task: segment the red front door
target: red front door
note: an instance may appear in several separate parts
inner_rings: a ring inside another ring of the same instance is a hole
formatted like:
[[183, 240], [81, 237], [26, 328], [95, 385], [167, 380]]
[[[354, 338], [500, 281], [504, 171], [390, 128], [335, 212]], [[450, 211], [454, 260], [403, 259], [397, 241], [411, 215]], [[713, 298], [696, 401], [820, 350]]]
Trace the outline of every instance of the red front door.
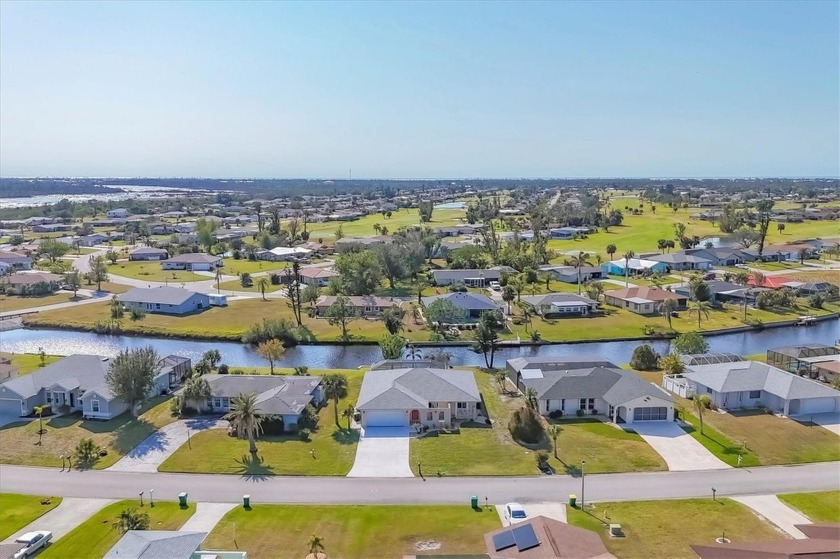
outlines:
[[417, 422], [419, 422], [419, 411], [417, 410], [412, 410], [411, 413], [411, 421], [412, 423]]

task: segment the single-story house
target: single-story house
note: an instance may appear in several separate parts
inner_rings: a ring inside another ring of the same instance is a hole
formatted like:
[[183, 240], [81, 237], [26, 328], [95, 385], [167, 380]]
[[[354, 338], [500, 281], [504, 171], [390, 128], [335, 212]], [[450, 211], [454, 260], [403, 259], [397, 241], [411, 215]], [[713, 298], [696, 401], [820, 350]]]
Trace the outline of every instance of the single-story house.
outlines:
[[604, 273], [610, 275], [625, 276], [625, 267], [628, 271], [626, 275], [632, 276], [656, 273], [668, 273], [668, 267], [666, 263], [647, 259], [631, 258], [625, 262], [624, 258], [604, 263], [601, 267]]
[[122, 208], [117, 208], [119, 209], [114, 209], [107, 211], [107, 218], [127, 218], [129, 215], [129, 210]]
[[638, 286], [604, 292], [604, 297], [607, 304], [628, 310], [637, 314], [648, 315], [657, 313], [659, 304], [668, 299], [676, 300], [678, 308], [684, 308], [687, 304], [688, 297], [666, 290], [654, 287]]
[[570, 293], [551, 293], [539, 295], [522, 297], [522, 302], [530, 306], [541, 316], [545, 318], [562, 318], [580, 316], [589, 316], [599, 307], [597, 302], [587, 297]]
[[786, 244], [766, 245], [760, 258], [765, 261], [799, 261], [800, 257], [799, 255], [800, 251], [805, 250], [805, 259], [816, 258], [819, 256], [819, 250], [811, 245], [804, 243], [790, 243]]
[[467, 292], [457, 292], [425, 297], [421, 299], [423, 307], [428, 307], [436, 301], [441, 300], [447, 300], [452, 303], [462, 311], [461, 320], [479, 319], [484, 312], [501, 310], [502, 307], [486, 295]]
[[540, 414], [544, 415], [559, 412], [565, 415], [577, 415], [579, 410], [586, 414], [605, 414], [614, 423], [631, 423], [643, 421], [672, 421], [674, 417], [674, 406], [671, 396], [661, 388], [643, 379], [632, 372], [614, 367], [556, 368], [544, 365], [521, 369], [518, 373], [518, 388], [523, 392], [529, 388], [536, 390]]
[[31, 226], [33, 232], [47, 233], [62, 232], [71, 230], [71, 225], [67, 224], [57, 223], [52, 223], [48, 224], [40, 224]]
[[64, 276], [47, 272], [24, 271], [6, 276], [2, 281], [8, 291], [15, 294], [44, 294], [51, 293], [59, 289], [64, 282]]
[[[347, 296], [350, 305], [354, 308], [356, 315], [367, 317], [376, 317], [381, 312], [389, 308], [401, 306], [402, 301], [398, 299], [381, 297], [370, 295], [364, 296]], [[337, 296], [322, 295], [318, 299], [315, 304], [316, 309], [318, 316], [326, 316], [329, 308], [337, 300]]]
[[454, 421], [471, 421], [476, 419], [481, 405], [481, 396], [472, 372], [463, 370], [422, 367], [370, 371], [365, 374], [356, 406], [361, 415], [362, 428], [375, 427], [394, 427], [423, 426], [432, 428], [452, 425]]
[[683, 397], [706, 395], [720, 408], [726, 409], [749, 408], [761, 406], [786, 416], [840, 411], [840, 392], [819, 382], [790, 373], [764, 363], [749, 361], [691, 366], [682, 375], [663, 377], [663, 387]]
[[648, 259], [664, 263], [667, 267], [667, 272], [675, 271], [696, 270], [709, 270], [713, 265], [710, 260], [697, 255], [689, 254], [682, 252], [671, 253], [649, 256]]
[[491, 281], [499, 282], [503, 273], [516, 273], [515, 269], [504, 266], [499, 266], [486, 269], [458, 269], [432, 270], [431, 272], [433, 283], [437, 286], [444, 286], [461, 283], [468, 287], [475, 287], [480, 288], [484, 287]]
[[0, 251], [0, 261], [9, 264], [13, 270], [30, 270], [32, 266], [32, 258], [24, 254], [10, 251]]
[[276, 261], [293, 261], [308, 258], [312, 253], [312, 251], [306, 248], [300, 247], [276, 247], [269, 250], [260, 252], [259, 257], [261, 260]]
[[318, 256], [322, 256], [334, 254], [336, 248], [332, 245], [311, 241], [301, 244], [302, 247], [312, 251], [314, 255]]
[[595, 266], [581, 266], [580, 268], [572, 266], [542, 266], [540, 270], [551, 275], [554, 280], [569, 283], [576, 284], [579, 282], [586, 282], [591, 280], [604, 278], [606, 274], [601, 267]]
[[135, 287], [125, 293], [116, 295], [116, 300], [123, 304], [126, 309], [133, 310], [139, 310], [151, 313], [182, 315], [207, 309], [211, 305], [207, 294], [195, 292], [187, 289], [167, 286], [153, 288], [143, 288]]
[[203, 409], [215, 413], [228, 413], [231, 409], [231, 400], [240, 394], [256, 394], [257, 411], [262, 414], [282, 417], [284, 429], [296, 429], [300, 414], [309, 403], [318, 408], [325, 402], [320, 377], [314, 376], [239, 375], [208, 374], [204, 376], [210, 387], [211, 395], [203, 405]]
[[166, 260], [168, 257], [168, 252], [164, 249], [152, 247], [140, 247], [133, 250], [129, 253], [129, 261], [155, 261]]
[[599, 535], [595, 532], [540, 515], [515, 524], [494, 530], [485, 534], [484, 539], [489, 559], [616, 559], [608, 551]]
[[[767, 290], [763, 288], [746, 288], [738, 284], [721, 280], [710, 280], [705, 283], [708, 285], [711, 297], [710, 302], [714, 304], [727, 302], [742, 303], [745, 297], [749, 304], [753, 304], [759, 292]], [[672, 287], [674, 293], [689, 298], [693, 295], [690, 285], [681, 285]]]
[[219, 257], [204, 253], [185, 253], [161, 262], [162, 269], [167, 270], [209, 271], [212, 271], [223, 266], [223, 259]]
[[379, 245], [388, 244], [393, 243], [393, 237], [386, 235], [374, 235], [376, 236], [354, 237], [343, 237], [335, 242], [336, 249], [343, 249], [343, 250], [368, 248]]
[[753, 255], [741, 249], [733, 248], [722, 248], [712, 248], [708, 249], [704, 248], [690, 249], [685, 250], [684, 253], [688, 255], [693, 255], [710, 261], [715, 266], [733, 266], [756, 260]]
[[598, 355], [577, 355], [573, 356], [522, 357], [506, 360], [506, 370], [509, 381], [521, 391], [525, 387], [521, 383], [522, 371], [526, 369], [543, 369], [550, 370], [583, 369], [596, 367], [617, 368], [615, 364]]
[[[54, 411], [60, 411], [63, 406], [67, 406], [72, 411], [80, 411], [85, 418], [111, 419], [128, 410], [127, 404], [115, 397], [108, 387], [105, 380], [111, 363], [111, 358], [101, 356], [76, 354], [67, 357], [37, 370], [30, 374], [13, 378], [0, 385], [0, 415], [9, 416], [25, 416], [33, 414], [35, 406], [50, 405]], [[170, 389], [170, 370], [162, 367], [156, 375], [150, 396], [164, 393]]]
[[310, 266], [300, 268], [300, 280], [303, 284], [312, 285], [319, 287], [327, 287], [332, 279], [339, 276], [338, 272], [331, 268], [327, 267]]
[[559, 228], [553, 228], [549, 230], [549, 237], [552, 239], [573, 239], [577, 236], [586, 236], [592, 229], [585, 227], [561, 227]]
[[222, 551], [202, 549], [202, 544], [209, 532], [192, 531], [128, 530], [120, 539], [105, 555], [104, 559], [158, 559], [162, 558], [171, 559], [247, 559], [247, 551]]

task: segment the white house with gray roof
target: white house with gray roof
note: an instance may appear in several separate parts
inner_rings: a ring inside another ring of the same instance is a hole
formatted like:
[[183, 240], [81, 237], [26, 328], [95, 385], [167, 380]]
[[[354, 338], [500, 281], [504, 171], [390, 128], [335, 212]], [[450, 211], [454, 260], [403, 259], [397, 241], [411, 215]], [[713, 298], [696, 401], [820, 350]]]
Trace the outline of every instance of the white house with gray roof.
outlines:
[[[73, 412], [81, 412], [84, 418], [111, 419], [129, 410], [127, 404], [116, 397], [107, 386], [106, 378], [111, 362], [110, 358], [102, 356], [75, 354], [39, 369], [28, 375], [20, 376], [9, 380], [0, 385], [0, 417], [18, 417], [32, 415], [36, 406], [50, 405], [54, 412], [60, 412], [63, 408]], [[154, 380], [154, 385], [149, 396], [159, 395], [169, 390], [171, 367], [160, 366]]]
[[502, 310], [501, 306], [488, 296], [482, 294], [466, 292], [457, 292], [425, 297], [421, 299], [423, 307], [428, 307], [435, 302], [439, 300], [447, 300], [460, 310], [461, 314], [458, 318], [463, 321], [475, 320], [479, 319], [484, 312]]
[[317, 407], [324, 403], [324, 398], [320, 377], [312, 376], [239, 375], [208, 374], [204, 376], [210, 386], [211, 396], [205, 403], [204, 409], [216, 413], [226, 413], [231, 411], [231, 400], [240, 394], [256, 394], [256, 408], [260, 414], [282, 417], [284, 429], [294, 429], [297, 425], [300, 414], [309, 403]]
[[541, 316], [545, 318], [564, 318], [580, 316], [588, 316], [598, 309], [598, 302], [595, 301], [585, 296], [569, 293], [550, 293], [540, 295], [521, 297], [522, 303], [529, 305], [532, 308]]
[[563, 416], [574, 416], [580, 414], [606, 415], [614, 423], [632, 423], [646, 421], [672, 421], [674, 417], [674, 406], [671, 396], [664, 390], [629, 371], [623, 370], [597, 356], [582, 356], [575, 358], [534, 359], [522, 358], [507, 361], [508, 376], [523, 393], [530, 388], [536, 390], [540, 414], [546, 415], [559, 413]]
[[452, 425], [456, 421], [470, 421], [476, 419], [481, 408], [481, 396], [473, 373], [469, 371], [426, 367], [370, 370], [364, 376], [356, 408], [361, 413], [361, 427], [396, 427], [423, 426], [433, 428]]
[[145, 288], [135, 287], [124, 293], [116, 296], [116, 300], [123, 304], [126, 309], [154, 313], [180, 315], [202, 311], [210, 307], [210, 298], [207, 294], [195, 292], [188, 289], [166, 286], [151, 288]]
[[432, 270], [431, 273], [433, 283], [438, 286], [444, 286], [461, 283], [468, 287], [473, 287], [480, 288], [484, 287], [492, 281], [499, 281], [503, 273], [516, 273], [515, 269], [505, 266], [500, 266], [486, 269], [456, 269]]
[[143, 247], [139, 247], [133, 250], [129, 254], [129, 261], [156, 261], [165, 260], [168, 258], [168, 254], [167, 250], [159, 248], [145, 246]]
[[663, 387], [681, 396], [708, 395], [717, 407], [725, 409], [764, 407], [786, 416], [836, 412], [840, 410], [840, 392], [822, 383], [790, 373], [764, 363], [749, 361], [689, 366], [684, 374], [676, 376], [666, 376], [663, 380]]
[[222, 258], [212, 255], [204, 253], [185, 253], [161, 262], [161, 266], [163, 270], [211, 271], [216, 269], [223, 266], [223, 262]]

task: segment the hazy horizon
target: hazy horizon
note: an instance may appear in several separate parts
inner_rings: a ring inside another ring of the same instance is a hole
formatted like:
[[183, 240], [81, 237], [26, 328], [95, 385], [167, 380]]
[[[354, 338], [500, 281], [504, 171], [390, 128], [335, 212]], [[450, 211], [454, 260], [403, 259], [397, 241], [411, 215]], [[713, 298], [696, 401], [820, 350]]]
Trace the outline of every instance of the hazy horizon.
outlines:
[[291, 3], [6, 2], [0, 16], [0, 174], [4, 177], [191, 178], [347, 180], [350, 170], [357, 180], [423, 180], [651, 178], [837, 178], [840, 174], [840, 3], [801, 0], [797, 2]]

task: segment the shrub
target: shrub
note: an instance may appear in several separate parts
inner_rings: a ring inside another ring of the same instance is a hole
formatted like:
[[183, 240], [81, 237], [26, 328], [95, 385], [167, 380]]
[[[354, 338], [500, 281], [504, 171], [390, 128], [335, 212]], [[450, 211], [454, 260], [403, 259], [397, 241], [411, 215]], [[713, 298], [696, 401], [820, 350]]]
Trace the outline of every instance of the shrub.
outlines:
[[221, 364], [218, 368], [218, 374], [229, 374], [229, 366], [226, 364]]
[[130, 312], [130, 317], [132, 321], [142, 320], [146, 315], [145, 311], [141, 309], [137, 308], [133, 308]]
[[647, 344], [639, 345], [634, 351], [630, 363], [631, 367], [638, 370], [655, 370], [658, 366], [659, 355], [655, 352], [651, 346]]
[[294, 367], [294, 374], [298, 376], [308, 376], [308, 367], [306, 366], [296, 366], [298, 367]]
[[181, 402], [179, 397], [176, 396], [171, 399], [170, 404], [170, 411], [171, 415], [176, 416], [180, 415], [181, 409]]
[[279, 274], [275, 273], [271, 273], [269, 277], [271, 285], [279, 285], [281, 282], [281, 278]]
[[585, 413], [584, 410], [580, 409], [576, 410], [576, 416], [579, 417], [583, 417]]
[[552, 419], [557, 419], [562, 417], [563, 415], [563, 411], [558, 409], [554, 410], [549, 413], [549, 417]]
[[269, 319], [265, 318], [262, 322], [252, 325], [244, 334], [242, 339], [243, 343], [256, 345], [271, 339], [279, 339], [287, 347], [297, 345], [298, 341], [295, 325], [289, 320], [284, 318], [274, 319]]
[[79, 468], [89, 468], [93, 466], [99, 458], [100, 447], [91, 439], [87, 438], [79, 441], [74, 452], [77, 464]]
[[238, 368], [231, 371], [231, 374], [238, 375], [243, 375], [244, 373], [245, 372], [241, 369], [238, 369]]
[[530, 444], [538, 443], [543, 437], [544, 433], [542, 424], [537, 413], [532, 409], [528, 407], [523, 407], [513, 412], [509, 425], [509, 430], [514, 439]]
[[252, 286], [253, 285], [253, 281], [250, 274], [251, 273], [245, 272], [241, 274], [240, 279], [240, 283], [243, 288], [248, 288]]
[[535, 456], [537, 463], [538, 468], [542, 469], [548, 467], [549, 455], [546, 451], [539, 451]]
[[317, 428], [319, 417], [316, 409], [312, 404], [308, 404], [301, 412], [298, 419], [298, 426], [302, 429], [313, 430]]
[[816, 293], [808, 297], [808, 302], [811, 307], [818, 309], [822, 309], [824, 305], [825, 301], [825, 297], [820, 293]]
[[303, 428], [298, 431], [298, 436], [301, 441], [308, 442], [310, 439], [311, 433], [310, 429], [306, 428]]

